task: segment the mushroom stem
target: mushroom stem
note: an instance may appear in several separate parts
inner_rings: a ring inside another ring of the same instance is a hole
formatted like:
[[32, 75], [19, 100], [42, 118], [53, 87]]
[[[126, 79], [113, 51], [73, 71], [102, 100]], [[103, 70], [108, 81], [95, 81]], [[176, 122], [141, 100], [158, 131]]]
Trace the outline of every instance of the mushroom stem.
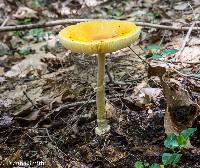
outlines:
[[104, 81], [105, 75], [105, 54], [100, 54], [97, 56], [98, 60], [98, 66], [97, 83], [97, 91], [96, 95], [97, 111], [97, 120], [98, 126], [95, 130], [96, 134], [101, 135], [109, 131], [110, 127], [107, 123], [106, 117], [105, 102], [105, 85]]

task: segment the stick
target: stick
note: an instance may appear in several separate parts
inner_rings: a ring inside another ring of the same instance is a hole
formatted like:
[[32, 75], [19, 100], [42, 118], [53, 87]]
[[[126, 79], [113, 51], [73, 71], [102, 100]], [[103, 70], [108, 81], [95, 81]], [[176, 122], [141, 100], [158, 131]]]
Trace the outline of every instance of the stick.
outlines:
[[[66, 19], [62, 20], [58, 20], [46, 22], [44, 22], [32, 24], [23, 25], [11, 26], [0, 27], [0, 32], [13, 31], [20, 30], [24, 30], [38, 28], [50, 27], [54, 26], [59, 25], [73, 24], [86, 21], [95, 20], [93, 19]], [[169, 26], [156, 24], [141, 22], [134, 22], [137, 26], [146, 27], [161, 29], [170, 30], [183, 31], [187, 31], [191, 28], [189, 27], [185, 27]], [[192, 31], [195, 31], [200, 30], [200, 27], [193, 27]]]
[[9, 19], [9, 17], [7, 17], [3, 22], [0, 27], [4, 27], [5, 26]]
[[41, 22], [33, 24], [20, 25], [14, 26], [6, 26], [2, 28], [0, 28], [0, 32], [13, 31], [20, 30], [24, 30], [38, 28], [50, 27], [58, 25], [73, 24], [77, 23], [92, 20], [90, 19], [63, 19], [65, 20], [60, 20], [45, 22]]
[[151, 66], [146, 60], [141, 57], [129, 46], [127, 47], [140, 59], [149, 66]]
[[[57, 113], [63, 110], [65, 110], [69, 108], [76, 107], [82, 105], [80, 106], [88, 105], [96, 103], [96, 100], [89, 100], [87, 101], [75, 102], [73, 103], [65, 104], [57, 108], [51, 112], [49, 113], [45, 116], [40, 119], [34, 127], [35, 128], [37, 128], [40, 123], [52, 115], [52, 114]], [[109, 99], [113, 101], [118, 100], [118, 98], [112, 97]]]
[[[193, 22], [188, 31], [182, 45], [180, 50], [179, 51], [178, 55], [179, 57], [180, 58], [183, 51], [186, 45], [189, 40], [190, 35], [192, 31], [192, 30], [194, 27], [196, 23], [197, 22]], [[194, 18], [195, 16], [196, 18], [196, 13], [195, 15], [193, 8], [189, 2], [188, 3], [188, 4], [192, 10]]]
[[190, 28], [187, 33], [184, 40], [182, 45], [180, 49], [178, 54], [179, 56], [180, 57], [186, 45], [189, 40], [190, 35], [194, 27], [195, 23], [194, 21], [191, 26], [190, 27]]
[[39, 107], [35, 104], [34, 103], [30, 98], [24, 90], [23, 93], [27, 99], [32, 105], [34, 107], [37, 109], [39, 109]]

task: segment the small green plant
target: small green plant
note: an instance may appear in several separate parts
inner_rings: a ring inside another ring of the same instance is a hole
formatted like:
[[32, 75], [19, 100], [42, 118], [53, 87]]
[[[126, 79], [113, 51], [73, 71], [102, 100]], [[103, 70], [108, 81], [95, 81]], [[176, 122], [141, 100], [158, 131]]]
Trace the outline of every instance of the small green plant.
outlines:
[[156, 163], [153, 163], [151, 166], [149, 163], [145, 162], [137, 161], [134, 166], [134, 168], [148, 168], [146, 167], [153, 168], [160, 168], [160, 165]]
[[30, 54], [34, 54], [36, 52], [30, 48], [32, 47], [26, 47], [28, 48], [23, 48], [19, 50], [19, 54], [22, 56], [25, 56]]
[[32, 23], [33, 19], [32, 21], [32, 18], [25, 18], [25, 19], [20, 21], [20, 24], [28, 24]]
[[35, 37], [37, 41], [43, 41], [46, 37], [47, 39], [53, 34], [50, 32], [45, 32], [43, 28], [37, 28], [30, 30], [28, 34], [30, 36], [31, 36]]
[[146, 164], [148, 163], [144, 163], [140, 161], [138, 161], [136, 162], [134, 167], [137, 168], [143, 168], [147, 167], [152, 168], [159, 168], [164, 167], [163, 165], [176, 167], [177, 163], [180, 161], [182, 154], [180, 154], [181, 150], [186, 147], [187, 143], [187, 141], [192, 134], [198, 129], [196, 128], [188, 128], [184, 130], [178, 135], [177, 135], [173, 133], [168, 134], [164, 142], [164, 146], [167, 148], [172, 150], [172, 153], [163, 153], [162, 156], [162, 165], [155, 163], [150, 166]]
[[161, 18], [161, 14], [158, 12], [149, 12], [145, 14], [145, 16], [149, 16], [155, 19], [158, 18], [158, 19]]
[[165, 147], [173, 150], [173, 153], [163, 153], [162, 157], [162, 161], [164, 165], [171, 165], [175, 167], [178, 162], [180, 161], [182, 154], [180, 154], [182, 148], [185, 148], [187, 144], [187, 141], [192, 134], [198, 129], [196, 128], [188, 128], [184, 130], [178, 135], [173, 134], [175, 133], [168, 134], [166, 140], [164, 141], [164, 145]]
[[13, 35], [21, 38], [24, 36], [24, 31], [14, 31]]
[[113, 11], [113, 8], [106, 8], [107, 12], [107, 15], [111, 17], [112, 18], [118, 19], [124, 15], [124, 12], [120, 9], [114, 9]]
[[145, 47], [146, 54], [147, 53], [145, 57], [147, 58], [151, 58], [156, 60], [159, 59], [167, 57], [172, 55], [178, 52], [178, 50], [173, 48], [171, 49], [163, 49], [161, 45], [156, 44], [152, 44]]

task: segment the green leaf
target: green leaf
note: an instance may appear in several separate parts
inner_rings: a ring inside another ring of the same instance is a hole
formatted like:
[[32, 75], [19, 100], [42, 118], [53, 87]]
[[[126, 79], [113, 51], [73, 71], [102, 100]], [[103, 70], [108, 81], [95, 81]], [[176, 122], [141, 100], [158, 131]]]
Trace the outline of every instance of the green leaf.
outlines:
[[180, 50], [174, 49], [164, 49], [166, 50], [162, 51], [162, 56], [164, 57], [169, 56], [178, 52]]
[[168, 165], [172, 163], [173, 159], [172, 158], [172, 154], [170, 153], [163, 153], [162, 157], [162, 161], [164, 165]]
[[23, 56], [25, 56], [32, 53], [32, 49], [29, 47], [25, 48], [23, 48], [19, 50], [19, 54]]
[[160, 165], [156, 163], [154, 163], [149, 167], [152, 168], [160, 168]]
[[160, 18], [161, 16], [162, 15], [158, 12], [149, 12], [144, 15], [146, 16], [157, 18]]
[[183, 154], [174, 153], [173, 155], [172, 153], [172, 157], [173, 159], [172, 164], [175, 165], [179, 162], [182, 155]]
[[197, 129], [198, 128], [188, 128], [184, 130], [179, 134], [184, 137], [186, 141]]
[[22, 21], [23, 24], [27, 24], [32, 22], [32, 18], [27, 18]]
[[134, 168], [144, 168], [144, 166], [142, 162], [141, 161], [137, 161], [134, 166]]
[[145, 162], [143, 163], [145, 167], [148, 167], [149, 165], [149, 163], [147, 162]]
[[164, 142], [165, 147], [170, 148], [175, 148], [179, 146], [179, 144], [177, 140], [177, 136], [173, 133], [169, 134], [168, 133], [166, 140]]
[[157, 60], [156, 59], [162, 58], [163, 57], [159, 54], [153, 54], [154, 55], [150, 58]]
[[34, 8], [37, 8], [35, 9], [43, 7], [45, 5], [44, 0], [33, 0], [32, 4]]
[[186, 144], [187, 140], [181, 135], [177, 136], [177, 139], [179, 146], [184, 147]]
[[149, 50], [153, 53], [159, 53], [162, 47], [160, 45], [156, 44], [153, 44], [146, 46], [145, 49], [147, 52]]
[[32, 36], [37, 38], [38, 40], [39, 42], [39, 40], [44, 38], [45, 34], [45, 33], [43, 28], [36, 28], [29, 31], [31, 32], [27, 33]]
[[173, 153], [174, 154], [168, 153], [163, 153], [162, 157], [162, 161], [164, 165], [171, 165], [171, 164], [175, 165], [179, 162], [182, 155], [183, 154]]

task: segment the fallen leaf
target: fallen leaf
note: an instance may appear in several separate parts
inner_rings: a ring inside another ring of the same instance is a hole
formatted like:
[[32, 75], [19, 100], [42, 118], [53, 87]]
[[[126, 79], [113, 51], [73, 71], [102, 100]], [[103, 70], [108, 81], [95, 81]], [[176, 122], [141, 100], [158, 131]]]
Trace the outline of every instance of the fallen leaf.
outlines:
[[19, 7], [17, 11], [15, 11], [17, 12], [13, 14], [13, 18], [14, 17], [18, 19], [33, 18], [37, 18], [37, 12], [27, 7]]
[[12, 53], [9, 51], [11, 51], [8, 46], [4, 43], [0, 42], [0, 56], [9, 55]]
[[70, 2], [69, 1], [65, 1], [61, 3], [60, 2], [58, 3], [59, 2], [53, 3], [51, 4], [53, 9], [56, 10], [57, 13], [63, 16], [67, 16], [71, 14], [71, 10], [69, 6]]
[[153, 101], [155, 102], [157, 100], [158, 96], [160, 96], [162, 92], [160, 88], [149, 88], [143, 87], [145, 88], [141, 88], [139, 92], [136, 95], [134, 94], [130, 96], [132, 100], [134, 100], [136, 105], [140, 107], [143, 107], [141, 106], [146, 105], [152, 102]]
[[117, 120], [118, 119], [117, 114], [116, 107], [115, 109], [114, 105], [107, 101], [106, 103], [106, 107], [105, 107], [107, 115], [108, 120], [110, 118], [111, 118], [115, 120]]
[[55, 56], [50, 53], [44, 54], [45, 53], [41, 54], [36, 54], [28, 55], [25, 59], [11, 67], [11, 70], [5, 73], [5, 76], [10, 78], [17, 77], [21, 78], [29, 76], [41, 76], [41, 75], [46, 73], [47, 71], [47, 64], [46, 64], [40, 60], [43, 58], [56, 58]]
[[150, 101], [152, 101], [150, 100], [156, 101], [157, 98], [160, 94], [161, 96], [162, 90], [163, 89], [157, 88], [142, 88], [140, 91], [140, 92], [145, 94], [145, 95], [149, 97]]
[[[199, 38], [195, 37], [191, 37], [191, 40], [189, 41], [188, 42], [181, 54], [180, 57], [181, 57], [181, 61], [185, 61], [198, 62], [200, 59], [199, 48], [200, 42]], [[167, 43], [166, 47], [169, 48], [176, 48], [180, 49], [182, 44], [183, 44], [183, 42], [185, 38], [186, 37], [182, 38], [178, 37], [173, 37], [175, 38], [172, 38], [171, 42]], [[179, 60], [179, 56], [180, 52], [176, 53], [175, 53], [173, 58]]]
[[137, 95], [141, 89], [147, 86], [148, 85], [146, 81], [143, 81], [137, 85], [134, 89], [134, 95]]
[[1, 84], [5, 81], [6, 81], [5, 77], [0, 77], [0, 84]]
[[[41, 111], [39, 110], [31, 110], [30, 108], [29, 113], [29, 114], [25, 116], [21, 117], [15, 117], [16, 119], [20, 119], [28, 121], [36, 121], [34, 120], [38, 119], [39, 115]], [[19, 113], [18, 114], [19, 116]]]
[[84, 0], [85, 4], [89, 7], [93, 7], [98, 5], [100, 3], [96, 0]]
[[174, 81], [173, 84], [167, 82], [163, 80], [161, 80], [161, 84], [163, 88], [163, 90], [167, 103], [167, 108], [165, 114], [164, 123], [165, 131], [168, 135], [168, 133], [173, 133], [177, 134], [179, 133], [183, 130], [188, 127], [191, 127], [194, 121], [200, 114], [200, 109], [199, 105], [194, 102], [193, 101], [188, 91], [183, 88], [180, 83], [178, 83], [179, 85], [174, 86]]
[[148, 78], [153, 77], [151, 76], [155, 76], [162, 77], [166, 72], [166, 68], [161, 66], [149, 66], [148, 69]]
[[176, 10], [182, 10], [180, 11], [187, 9], [185, 8], [189, 7], [188, 3], [182, 1], [180, 2], [175, 4], [173, 8]]

